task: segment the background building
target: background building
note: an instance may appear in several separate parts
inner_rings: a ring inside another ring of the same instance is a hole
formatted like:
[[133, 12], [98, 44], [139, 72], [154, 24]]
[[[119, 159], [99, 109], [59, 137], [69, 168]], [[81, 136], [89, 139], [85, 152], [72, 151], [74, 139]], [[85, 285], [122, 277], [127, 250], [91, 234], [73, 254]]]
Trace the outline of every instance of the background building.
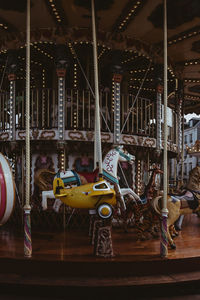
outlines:
[[[190, 153], [188, 153], [188, 149], [190, 149], [195, 145], [196, 141], [200, 140], [200, 118], [196, 117], [194, 117], [187, 122], [185, 123], [184, 130], [184, 139], [183, 144], [184, 148], [183, 153], [183, 181], [187, 181], [189, 177], [189, 172], [199, 163], [198, 161], [198, 157], [195, 156]], [[178, 177], [181, 177], [182, 164], [182, 160], [180, 160], [178, 167]]]

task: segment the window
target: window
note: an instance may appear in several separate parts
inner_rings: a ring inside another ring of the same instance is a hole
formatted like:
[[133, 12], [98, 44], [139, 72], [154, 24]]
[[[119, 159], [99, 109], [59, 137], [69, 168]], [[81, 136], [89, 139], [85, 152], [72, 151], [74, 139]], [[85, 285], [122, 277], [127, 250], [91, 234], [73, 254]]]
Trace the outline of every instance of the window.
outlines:
[[184, 143], [187, 144], [187, 135], [185, 135], [184, 138]]
[[187, 175], [187, 165], [188, 164], [184, 163], [184, 175]]
[[190, 134], [189, 137], [190, 143], [194, 142], [193, 141], [192, 134]]
[[109, 188], [105, 182], [101, 182], [103, 183], [96, 184], [93, 188], [95, 190], [109, 190]]
[[192, 169], [192, 162], [190, 162], [189, 165], [189, 173]]
[[187, 156], [187, 151], [188, 150], [184, 149], [184, 158], [188, 157]]

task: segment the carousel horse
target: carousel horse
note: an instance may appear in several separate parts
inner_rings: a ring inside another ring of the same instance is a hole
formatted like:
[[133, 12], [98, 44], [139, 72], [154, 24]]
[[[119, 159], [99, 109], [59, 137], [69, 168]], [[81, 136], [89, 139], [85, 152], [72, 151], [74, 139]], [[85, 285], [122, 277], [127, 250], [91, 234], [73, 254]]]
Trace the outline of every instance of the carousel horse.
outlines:
[[2, 225], [6, 223], [11, 216], [14, 209], [15, 201], [15, 187], [14, 180], [12, 172], [10, 165], [8, 161], [3, 154], [0, 153], [0, 225]]
[[[103, 177], [109, 184], [111, 188], [114, 186], [114, 188], [118, 193], [119, 197], [118, 198], [122, 207], [122, 211], [126, 209], [126, 205], [124, 201], [124, 195], [130, 194], [135, 199], [141, 199], [132, 189], [128, 188], [120, 188], [119, 184], [119, 180], [117, 176], [117, 170], [119, 161], [126, 161], [133, 165], [135, 157], [127, 152], [122, 146], [117, 146], [112, 149], [106, 154], [102, 164], [103, 170]], [[98, 170], [95, 170], [93, 173], [77, 172], [73, 170], [68, 170], [64, 172], [59, 172], [55, 175], [55, 173], [48, 170], [41, 170], [35, 177], [35, 183], [39, 186], [42, 191], [42, 205], [43, 211], [47, 209], [47, 198], [55, 199], [54, 195], [53, 190], [46, 190], [50, 187], [46, 180], [48, 173], [52, 176], [59, 177], [63, 180], [65, 186], [78, 186], [89, 182], [93, 182], [97, 180]], [[59, 199], [56, 199], [53, 206], [54, 210], [58, 212], [60, 207], [62, 203]]]
[[[144, 193], [140, 196], [141, 200], [139, 201], [132, 201], [131, 197], [128, 194], [126, 205], [127, 205], [127, 209], [124, 213], [124, 220], [128, 219], [132, 213], [134, 216], [134, 222], [136, 230], [138, 240], [146, 240], [148, 237], [149, 233], [154, 237], [158, 237], [158, 230], [157, 228], [159, 223], [159, 219], [157, 215], [156, 216], [151, 206], [151, 201], [155, 195], [156, 193], [160, 193], [161, 192], [156, 189], [156, 184], [155, 182], [157, 173], [158, 174], [163, 174], [163, 170], [162, 172], [157, 165], [152, 169], [148, 171], [152, 171], [152, 173], [148, 183], [145, 188]], [[123, 228], [126, 228], [125, 224]]]
[[[189, 175], [189, 179], [185, 192], [180, 195], [168, 195], [167, 200], [168, 217], [167, 222], [167, 235], [169, 244], [172, 250], [173, 249], [177, 248], [172, 238], [170, 231], [171, 228], [181, 215], [190, 214], [198, 212], [200, 209], [200, 166], [198, 166], [196, 167], [190, 171]], [[159, 196], [155, 198], [154, 198], [151, 203], [154, 210], [160, 217], [161, 214], [161, 207], [160, 200], [163, 196]]]

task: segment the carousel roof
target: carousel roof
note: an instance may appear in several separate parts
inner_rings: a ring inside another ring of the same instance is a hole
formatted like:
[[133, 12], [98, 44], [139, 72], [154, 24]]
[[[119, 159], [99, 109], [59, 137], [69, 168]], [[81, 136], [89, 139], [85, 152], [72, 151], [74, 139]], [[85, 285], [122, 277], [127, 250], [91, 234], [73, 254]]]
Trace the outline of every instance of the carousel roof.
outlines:
[[[107, 65], [111, 60], [121, 65], [124, 73], [128, 80], [131, 91], [136, 93], [147, 69], [148, 69], [146, 80], [142, 88], [144, 93], [155, 92], [156, 78], [162, 78], [163, 48], [163, 0], [96, 0], [97, 33], [98, 45], [98, 58], [102, 64]], [[39, 57], [40, 63], [53, 59], [55, 54], [52, 45], [65, 43], [68, 47], [70, 55], [76, 54], [84, 59], [84, 50], [92, 44], [91, 14], [90, 0], [31, 0], [31, 26], [32, 60], [35, 64]], [[185, 113], [192, 112], [200, 113], [200, 73], [199, 69], [200, 59], [200, 43], [199, 39], [200, 29], [200, 0], [168, 0], [168, 68], [169, 92], [173, 104], [174, 99], [171, 93], [175, 87], [175, 78], [181, 79], [184, 93], [184, 101]], [[0, 62], [1, 66], [5, 65], [5, 58], [8, 49], [21, 49], [19, 56], [23, 61], [25, 57], [26, 27], [26, 0], [0, 0], [0, 47], [1, 53]]]

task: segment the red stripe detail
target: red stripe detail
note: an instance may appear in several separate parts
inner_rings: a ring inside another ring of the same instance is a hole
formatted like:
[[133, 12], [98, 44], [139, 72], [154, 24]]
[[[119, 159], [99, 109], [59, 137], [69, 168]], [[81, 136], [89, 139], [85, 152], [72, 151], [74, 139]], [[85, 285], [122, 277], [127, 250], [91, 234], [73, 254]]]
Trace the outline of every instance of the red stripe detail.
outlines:
[[6, 188], [6, 184], [4, 174], [1, 163], [0, 164], [0, 179], [1, 191], [1, 195], [0, 212], [0, 222], [3, 217], [5, 212], [6, 206], [6, 195], [7, 197]]

